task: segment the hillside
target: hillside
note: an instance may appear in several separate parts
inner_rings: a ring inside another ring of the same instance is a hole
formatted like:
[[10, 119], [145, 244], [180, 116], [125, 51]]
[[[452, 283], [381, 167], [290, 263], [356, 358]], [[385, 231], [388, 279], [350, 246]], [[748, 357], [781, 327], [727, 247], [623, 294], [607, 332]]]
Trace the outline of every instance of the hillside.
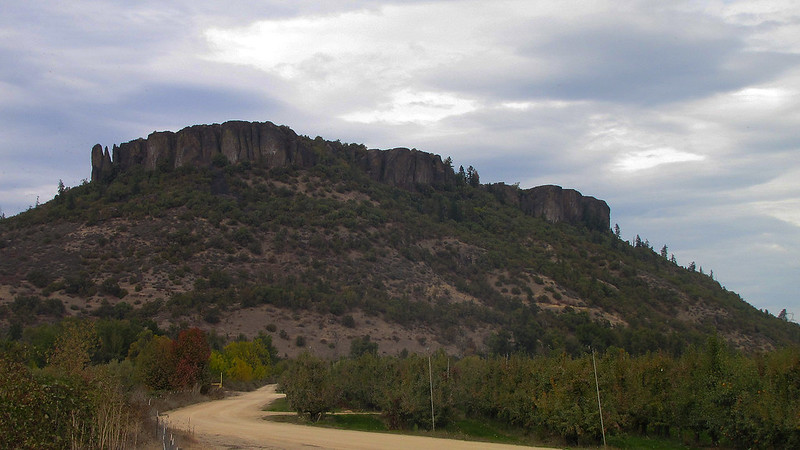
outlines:
[[705, 274], [677, 266], [645, 244], [631, 245], [610, 232], [606, 203], [554, 185], [524, 190], [509, 185], [481, 185], [475, 169], [460, 172], [436, 155], [409, 149], [369, 150], [360, 145], [308, 138], [276, 125], [230, 122], [159, 133], [106, 150], [97, 145], [92, 151], [92, 182], [61, 190], [53, 200], [0, 222], [0, 313], [5, 328], [72, 315], [152, 320], [166, 330], [194, 324], [223, 336], [271, 334], [281, 354], [295, 355], [304, 347], [323, 357], [349, 354], [352, 345], [377, 343], [381, 352], [391, 354], [443, 347], [453, 354], [567, 351], [576, 355], [593, 348], [623, 347], [633, 354], [662, 350], [676, 354], [716, 332], [738, 348], [753, 351], [800, 343], [800, 327], [757, 310]]

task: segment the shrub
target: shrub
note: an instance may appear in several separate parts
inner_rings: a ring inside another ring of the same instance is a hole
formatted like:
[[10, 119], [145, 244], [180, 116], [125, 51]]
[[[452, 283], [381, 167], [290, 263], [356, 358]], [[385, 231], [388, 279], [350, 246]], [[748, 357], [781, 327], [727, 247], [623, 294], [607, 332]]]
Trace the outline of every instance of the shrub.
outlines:
[[49, 285], [52, 280], [49, 274], [42, 270], [38, 269], [34, 269], [27, 273], [26, 278], [30, 283], [39, 288], [44, 288]]
[[342, 318], [342, 325], [343, 325], [349, 328], [354, 328], [356, 327], [356, 323], [354, 318], [353, 317], [353, 316], [348, 314]]

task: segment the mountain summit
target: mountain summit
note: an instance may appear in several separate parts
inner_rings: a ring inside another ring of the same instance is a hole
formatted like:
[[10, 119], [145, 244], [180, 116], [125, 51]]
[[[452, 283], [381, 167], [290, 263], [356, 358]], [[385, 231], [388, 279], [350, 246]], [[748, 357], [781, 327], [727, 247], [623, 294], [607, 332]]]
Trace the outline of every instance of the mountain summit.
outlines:
[[[92, 181], [108, 181], [120, 173], [134, 169], [155, 170], [159, 168], [175, 169], [188, 166], [202, 168], [212, 167], [216, 163], [251, 163], [267, 169], [293, 167], [301, 169], [310, 169], [320, 164], [328, 164], [333, 159], [342, 158], [361, 170], [372, 180], [409, 190], [418, 190], [422, 187], [442, 188], [455, 185], [457, 176], [452, 166], [443, 162], [439, 155], [403, 148], [384, 150], [367, 149], [362, 146], [345, 146], [340, 143], [302, 138], [289, 128], [268, 122], [261, 123], [231, 121], [220, 124], [200, 125], [185, 128], [177, 132], [154, 132], [147, 137], [114, 146], [111, 154], [98, 143], [91, 152]], [[552, 222], [564, 222], [583, 225], [599, 230], [609, 229], [610, 209], [604, 201], [582, 196], [578, 191], [552, 186], [543, 186], [522, 191], [516, 187], [499, 184], [492, 187], [507, 201], [520, 207], [526, 214], [544, 217]]]

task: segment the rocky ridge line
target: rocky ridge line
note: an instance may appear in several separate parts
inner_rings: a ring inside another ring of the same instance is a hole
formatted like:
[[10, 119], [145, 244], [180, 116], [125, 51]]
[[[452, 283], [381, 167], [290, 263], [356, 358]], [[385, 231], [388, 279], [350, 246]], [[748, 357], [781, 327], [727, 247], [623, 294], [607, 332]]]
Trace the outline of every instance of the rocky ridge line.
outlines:
[[[302, 137], [286, 126], [278, 126], [270, 122], [231, 121], [220, 124], [190, 126], [177, 132], [165, 131], [151, 133], [146, 139], [141, 138], [113, 147], [111, 152], [97, 143], [91, 151], [92, 181], [109, 182], [118, 174], [139, 167], [149, 170], [187, 166], [206, 167], [212, 166], [216, 158], [224, 157], [230, 163], [250, 162], [269, 169], [292, 166], [306, 169], [328, 162], [331, 156], [341, 156], [365, 172], [373, 180], [409, 190], [415, 190], [420, 186], [444, 186], [455, 183], [456, 176], [452, 168], [437, 155], [413, 149], [397, 148], [386, 150], [368, 149], [362, 145], [344, 145], [340, 143]], [[610, 226], [610, 209], [605, 201], [582, 195], [577, 191], [549, 185], [522, 190], [517, 187], [500, 183], [484, 186], [502, 201], [518, 207], [527, 214], [544, 218], [551, 222], [564, 222], [599, 230], [608, 230]]]

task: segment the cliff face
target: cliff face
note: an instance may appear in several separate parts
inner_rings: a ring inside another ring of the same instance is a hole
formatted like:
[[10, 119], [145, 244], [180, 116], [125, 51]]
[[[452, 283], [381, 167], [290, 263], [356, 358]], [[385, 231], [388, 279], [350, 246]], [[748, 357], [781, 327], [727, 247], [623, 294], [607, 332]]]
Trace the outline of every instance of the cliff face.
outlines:
[[553, 223], [564, 222], [576, 225], [582, 225], [591, 229], [608, 230], [610, 226], [610, 209], [606, 202], [589, 196], [584, 196], [578, 191], [571, 189], [564, 189], [560, 186], [550, 185], [540, 186], [524, 190], [501, 183], [486, 185], [486, 189], [493, 193], [501, 202], [519, 207], [522, 211], [529, 215], [543, 218]]
[[[420, 185], [443, 186], [454, 183], [456, 179], [453, 169], [443, 162], [439, 155], [403, 148], [384, 150], [367, 149], [362, 146], [345, 146], [339, 143], [301, 137], [289, 128], [269, 123], [231, 121], [220, 124], [191, 126], [176, 132], [154, 132], [145, 139], [139, 139], [113, 146], [111, 153], [97, 144], [91, 151], [92, 181], [108, 182], [117, 174], [139, 167], [149, 170], [187, 166], [208, 167], [221, 157], [232, 163], [248, 161], [267, 168], [294, 166], [300, 168], [309, 168], [326, 162], [330, 156], [343, 156], [369, 175], [373, 180], [413, 191]], [[525, 190], [502, 184], [485, 186], [508, 203], [520, 207], [526, 214], [542, 217], [552, 222], [566, 222], [601, 230], [609, 230], [610, 210], [604, 201], [582, 195], [576, 191], [555, 186], [543, 186]]]
[[138, 165], [146, 170], [154, 170], [159, 167], [174, 168], [185, 166], [210, 166], [218, 155], [222, 155], [229, 161], [233, 163], [245, 161], [258, 162], [269, 168], [293, 165], [306, 168], [315, 165], [315, 156], [310, 146], [304, 144], [293, 131], [286, 127], [280, 127], [268, 122], [258, 123], [232, 121], [221, 124], [199, 125], [185, 128], [177, 132], [154, 132], [145, 139], [138, 139], [112, 147], [112, 156], [93, 151], [92, 163], [93, 167], [92, 179], [124, 172]]

